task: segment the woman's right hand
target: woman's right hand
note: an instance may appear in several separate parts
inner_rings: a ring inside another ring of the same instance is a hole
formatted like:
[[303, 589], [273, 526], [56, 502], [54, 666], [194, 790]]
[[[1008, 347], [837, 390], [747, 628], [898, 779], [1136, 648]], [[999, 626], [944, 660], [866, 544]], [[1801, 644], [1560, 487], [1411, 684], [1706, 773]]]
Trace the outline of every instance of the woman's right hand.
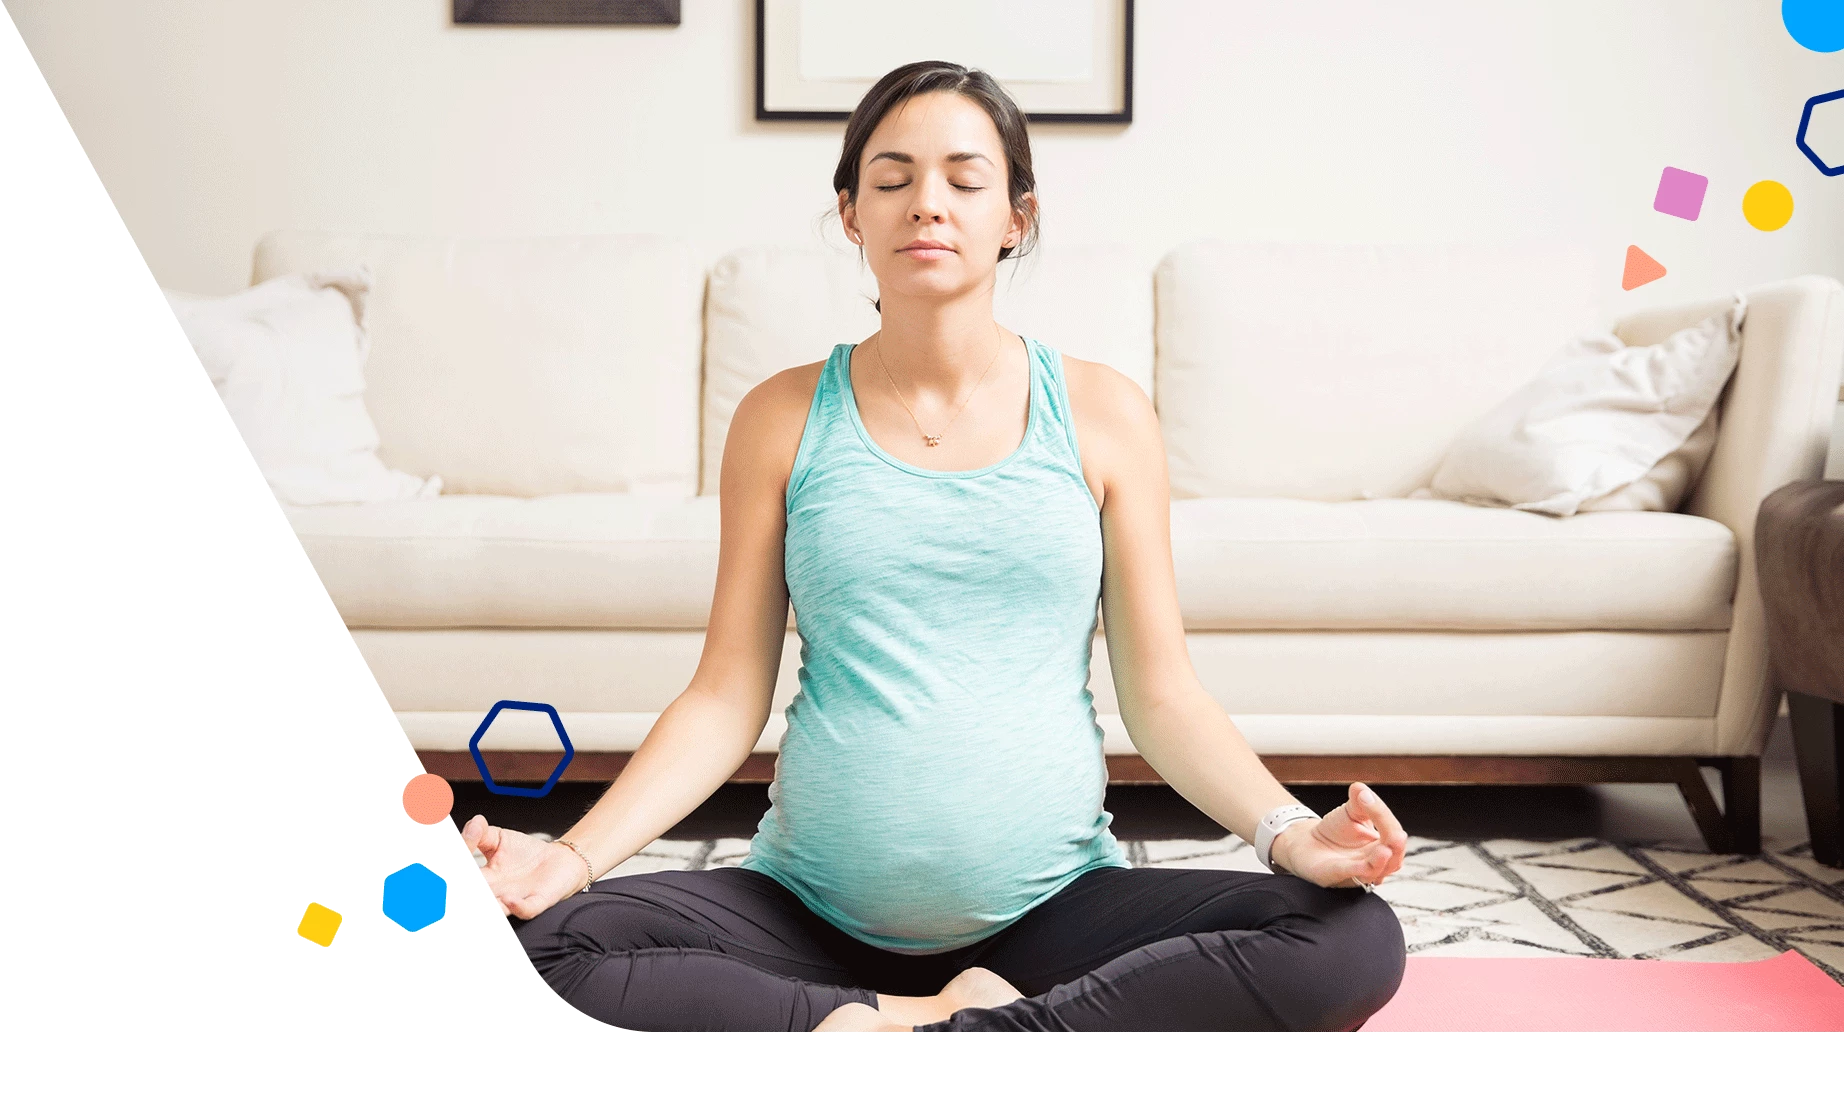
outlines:
[[481, 870], [504, 913], [528, 920], [584, 887], [587, 870], [582, 859], [567, 847], [514, 830], [490, 826], [484, 816], [476, 815], [466, 823], [461, 832], [468, 847], [486, 857]]

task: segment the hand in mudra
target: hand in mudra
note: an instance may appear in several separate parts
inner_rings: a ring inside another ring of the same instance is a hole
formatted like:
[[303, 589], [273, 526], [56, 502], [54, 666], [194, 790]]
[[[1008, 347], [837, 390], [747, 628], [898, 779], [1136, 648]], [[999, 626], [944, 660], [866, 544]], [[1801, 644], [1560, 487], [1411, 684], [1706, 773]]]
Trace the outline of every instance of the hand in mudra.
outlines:
[[1347, 801], [1315, 821], [1297, 822], [1283, 829], [1270, 856], [1289, 872], [1325, 887], [1347, 887], [1378, 883], [1401, 867], [1408, 837], [1397, 819], [1374, 791], [1361, 783], [1351, 784]]
[[569, 849], [515, 830], [490, 826], [484, 816], [476, 815], [461, 830], [468, 849], [481, 853], [487, 861], [480, 869], [504, 912], [524, 920], [532, 918], [583, 887], [587, 871], [581, 858]]

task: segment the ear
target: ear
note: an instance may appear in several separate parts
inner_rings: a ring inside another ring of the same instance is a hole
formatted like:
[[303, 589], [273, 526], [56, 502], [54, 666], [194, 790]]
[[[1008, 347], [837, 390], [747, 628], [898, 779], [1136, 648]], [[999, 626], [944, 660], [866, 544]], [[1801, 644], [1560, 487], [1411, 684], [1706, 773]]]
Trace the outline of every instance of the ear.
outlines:
[[1002, 245], [1008, 248], [1014, 248], [1021, 244], [1031, 226], [1035, 224], [1038, 212], [1038, 202], [1033, 191], [1022, 194], [1017, 205], [1013, 209], [1011, 221]]
[[862, 234], [856, 223], [855, 214], [855, 207], [847, 191], [841, 190], [838, 196], [838, 209], [841, 221], [848, 239], [855, 243], [862, 244]]

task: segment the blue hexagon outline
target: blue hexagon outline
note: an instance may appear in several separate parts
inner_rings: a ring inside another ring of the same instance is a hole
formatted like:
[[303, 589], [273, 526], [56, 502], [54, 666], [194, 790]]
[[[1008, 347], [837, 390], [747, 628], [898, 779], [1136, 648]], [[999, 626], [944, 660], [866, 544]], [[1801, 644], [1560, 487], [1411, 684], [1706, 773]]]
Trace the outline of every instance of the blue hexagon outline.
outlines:
[[1844, 173], [1844, 163], [1837, 166], [1828, 166], [1810, 146], [1806, 141], [1806, 135], [1814, 108], [1820, 104], [1844, 98], [1844, 88], [1829, 93], [1817, 95], [1809, 99], [1805, 104], [1795, 142], [1801, 151], [1825, 176], [1837, 176]]
[[[419, 862], [414, 862], [386, 876], [384, 881], [382, 907], [385, 917], [412, 934], [446, 918], [446, 900], [447, 884], [445, 878]], [[414, 884], [421, 890], [411, 902], [423, 910], [427, 910], [418, 900], [425, 902], [428, 894], [439, 892], [440, 908], [433, 917], [415, 927], [411, 927], [391, 913], [392, 881], [398, 881], [400, 885]], [[429, 887], [429, 880], [439, 887]]]
[[[542, 798], [550, 792], [573, 759], [574, 749], [556, 709], [551, 704], [510, 700], [497, 701], [477, 728], [469, 742], [469, 750], [487, 790], [493, 794], [532, 798]], [[516, 709], [542, 712], [548, 715], [563, 746], [563, 757], [543, 785], [536, 788], [499, 785], [492, 778], [479, 748], [479, 742], [498, 714], [505, 709]]]

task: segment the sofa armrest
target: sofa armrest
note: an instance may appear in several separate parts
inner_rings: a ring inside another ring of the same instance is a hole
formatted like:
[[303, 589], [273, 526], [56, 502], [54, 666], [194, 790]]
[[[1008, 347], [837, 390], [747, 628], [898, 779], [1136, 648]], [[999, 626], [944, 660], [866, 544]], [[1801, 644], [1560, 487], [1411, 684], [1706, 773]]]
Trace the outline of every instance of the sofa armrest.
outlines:
[[[1739, 552], [1738, 580], [1724, 676], [1718, 702], [1716, 753], [1725, 756], [1756, 756], [1761, 752], [1778, 709], [1780, 694], [1768, 672], [1764, 612], [1756, 576], [1754, 538], [1756, 513], [1764, 497], [1790, 481], [1822, 477], [1844, 362], [1844, 284], [1826, 276], [1805, 276], [1744, 290], [1748, 303], [1738, 367], [1721, 395], [1717, 443], [1706, 468], [1681, 511], [1723, 522], [1735, 536]], [[1727, 298], [1634, 313], [1615, 322], [1615, 331], [1628, 344], [1651, 344], [1724, 308]]]

